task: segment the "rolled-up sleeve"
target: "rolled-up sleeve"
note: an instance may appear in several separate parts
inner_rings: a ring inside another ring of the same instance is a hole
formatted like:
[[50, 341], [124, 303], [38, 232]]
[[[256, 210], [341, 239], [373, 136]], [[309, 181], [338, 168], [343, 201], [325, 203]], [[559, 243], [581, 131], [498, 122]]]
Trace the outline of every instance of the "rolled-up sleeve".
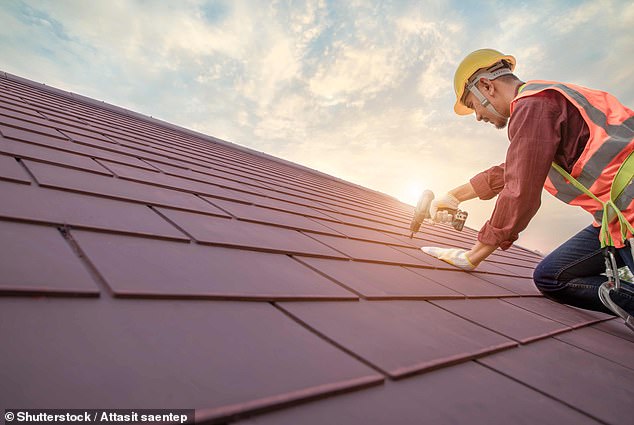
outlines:
[[471, 178], [470, 182], [477, 196], [483, 200], [489, 200], [496, 196], [504, 187], [504, 164], [500, 164], [478, 174]]
[[[549, 96], [537, 96], [524, 98], [517, 102], [508, 130], [510, 142], [504, 165], [495, 167], [477, 175], [471, 180], [477, 195], [484, 199], [498, 192], [498, 197], [492, 215], [479, 232], [478, 240], [484, 244], [499, 246], [506, 251], [518, 237], [520, 232], [525, 229], [541, 205], [541, 191], [561, 140], [560, 128], [565, 117], [557, 101]], [[503, 174], [503, 186], [499, 185], [500, 167]]]

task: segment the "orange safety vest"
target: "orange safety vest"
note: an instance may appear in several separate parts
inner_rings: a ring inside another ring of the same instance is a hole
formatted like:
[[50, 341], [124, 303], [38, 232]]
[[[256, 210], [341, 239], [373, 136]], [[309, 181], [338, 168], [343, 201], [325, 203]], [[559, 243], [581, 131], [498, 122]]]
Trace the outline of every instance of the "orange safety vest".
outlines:
[[[511, 116], [516, 103], [519, 99], [537, 94], [545, 90], [555, 90], [562, 94], [578, 109], [589, 128], [589, 138], [585, 148], [573, 166], [570, 175], [603, 202], [610, 200], [611, 185], [620, 166], [634, 149], [634, 112], [621, 104], [616, 98], [608, 93], [571, 84], [548, 81], [528, 81], [510, 104]], [[594, 225], [599, 227], [603, 216], [603, 206], [569, 182], [552, 167], [544, 184], [545, 189], [563, 202], [581, 207], [592, 214], [595, 220]], [[634, 186], [631, 180], [614, 203], [623, 214], [629, 223], [634, 223]], [[613, 219], [608, 226], [609, 232], [616, 248], [624, 247], [619, 220]], [[628, 230], [627, 237], [633, 236]]]

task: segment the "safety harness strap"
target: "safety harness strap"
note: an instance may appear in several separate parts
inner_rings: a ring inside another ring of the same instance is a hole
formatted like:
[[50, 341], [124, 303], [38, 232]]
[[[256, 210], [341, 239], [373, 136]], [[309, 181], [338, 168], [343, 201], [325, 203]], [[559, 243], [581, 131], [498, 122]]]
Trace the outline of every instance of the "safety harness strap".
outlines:
[[[619, 221], [622, 237], [622, 241], [625, 241], [628, 229], [634, 235], [634, 227], [628, 221], [616, 205], [617, 201], [622, 201], [618, 198], [623, 194], [628, 193], [625, 190], [631, 183], [634, 172], [634, 154], [630, 153], [617, 172], [611, 186], [610, 197], [609, 201], [603, 202], [597, 197], [587, 188], [583, 185], [560, 166], [553, 162], [552, 167], [565, 179], [578, 190], [596, 201], [602, 206], [603, 212], [601, 220], [600, 242], [602, 247], [614, 245], [608, 226], [611, 217], [617, 216]], [[622, 205], [623, 201], [618, 203]]]

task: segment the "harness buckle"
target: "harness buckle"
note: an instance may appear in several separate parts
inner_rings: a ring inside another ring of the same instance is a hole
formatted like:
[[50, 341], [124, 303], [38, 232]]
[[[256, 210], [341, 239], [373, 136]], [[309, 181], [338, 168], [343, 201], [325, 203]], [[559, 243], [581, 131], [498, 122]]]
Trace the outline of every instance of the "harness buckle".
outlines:
[[[606, 246], [603, 251], [605, 259], [607, 281], [600, 285], [598, 292], [599, 298], [604, 305], [615, 314], [624, 320], [625, 324], [630, 330], [634, 331], [634, 317], [617, 305], [611, 298], [610, 293], [612, 290], [617, 291], [620, 289], [620, 282], [618, 274], [618, 270], [614, 253], [616, 249], [612, 246]], [[634, 237], [627, 241], [630, 243], [630, 248], [632, 248], [632, 244]]]

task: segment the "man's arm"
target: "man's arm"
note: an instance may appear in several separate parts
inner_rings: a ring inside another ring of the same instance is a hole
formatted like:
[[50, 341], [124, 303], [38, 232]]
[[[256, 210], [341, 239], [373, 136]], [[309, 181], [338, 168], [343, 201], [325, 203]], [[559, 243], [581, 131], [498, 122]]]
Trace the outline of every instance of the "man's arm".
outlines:
[[[496, 166], [482, 173], [472, 179], [480, 176], [480, 180], [477, 186], [478, 190], [474, 186], [471, 181], [455, 188], [449, 191], [448, 194], [454, 197], [457, 201], [461, 202], [473, 199], [478, 197], [488, 199], [503, 187], [503, 182], [496, 182], [493, 190], [488, 183], [492, 181], [499, 180], [498, 176], [503, 175], [503, 166]], [[471, 264], [474, 268], [476, 267], [497, 248], [497, 245], [486, 245], [478, 241], [471, 250], [465, 253], [467, 261], [465, 265]], [[447, 195], [437, 200], [439, 207], [446, 206], [443, 201]], [[424, 251], [434, 255], [435, 251]], [[460, 255], [456, 250], [455, 254]], [[451, 258], [448, 262], [452, 263]]]
[[[487, 245], [478, 241], [466, 255], [469, 260], [475, 267], [497, 249], [498, 245]], [[470, 182], [448, 191], [461, 202], [473, 199], [479, 197], [472, 183]]]
[[480, 263], [495, 251], [498, 247], [498, 245], [487, 245], [483, 243], [478, 241], [465, 255], [473, 265], [477, 267]]
[[469, 183], [456, 187], [448, 192], [461, 202], [473, 199], [479, 197], [470, 181]]

